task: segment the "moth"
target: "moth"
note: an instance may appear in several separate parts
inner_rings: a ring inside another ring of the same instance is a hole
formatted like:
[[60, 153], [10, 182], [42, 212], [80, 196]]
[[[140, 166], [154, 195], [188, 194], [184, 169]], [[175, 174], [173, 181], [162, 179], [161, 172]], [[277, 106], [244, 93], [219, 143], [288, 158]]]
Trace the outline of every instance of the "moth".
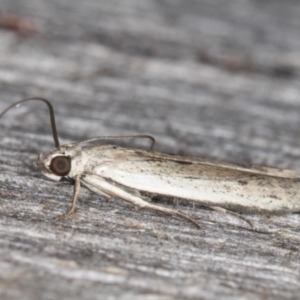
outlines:
[[[300, 211], [300, 197], [299, 193], [300, 179], [300, 173], [296, 171], [254, 166], [248, 167], [202, 159], [172, 155], [152, 151], [155, 140], [153, 137], [146, 135], [107, 137], [98, 137], [88, 140], [61, 145], [59, 143], [56, 127], [53, 107], [48, 100], [41, 98], [27, 98], [12, 104], [0, 114], [0, 117], [13, 107], [27, 101], [35, 100], [44, 102], [48, 106], [55, 149], [46, 154], [39, 154], [38, 163], [43, 174], [52, 180], [59, 181], [65, 179], [74, 179], [74, 193], [71, 207], [66, 213], [58, 218], [64, 218], [74, 213], [81, 185], [100, 195], [110, 198], [120, 198], [130, 203], [136, 207], [149, 209], [185, 218], [199, 228], [199, 226], [195, 219], [179, 211], [151, 203], [151, 197], [158, 196], [186, 199], [218, 211], [231, 214], [246, 221], [255, 229], [254, 223], [238, 213], [243, 212], [266, 213], [276, 214]], [[131, 149], [108, 144], [97, 145], [93, 143], [101, 140], [136, 139], [138, 138], [149, 139], [152, 143], [150, 150]]]

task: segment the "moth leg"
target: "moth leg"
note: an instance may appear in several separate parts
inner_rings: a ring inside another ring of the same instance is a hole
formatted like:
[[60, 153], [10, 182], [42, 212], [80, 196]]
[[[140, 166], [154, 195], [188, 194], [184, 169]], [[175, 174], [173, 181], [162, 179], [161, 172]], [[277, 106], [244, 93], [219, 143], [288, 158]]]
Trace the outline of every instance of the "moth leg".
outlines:
[[[146, 201], [141, 198], [134, 195], [121, 188], [111, 184], [103, 179], [100, 179], [98, 176], [97, 180], [97, 184], [101, 191], [116, 197], [118, 197], [130, 203], [136, 207], [143, 208], [147, 208], [153, 210], [158, 211], [169, 214], [178, 216], [184, 218], [195, 225], [198, 228], [200, 228], [199, 224], [194, 219], [187, 215], [178, 211], [159, 206], [155, 205], [152, 204]], [[83, 180], [83, 181], [87, 181], [87, 175]], [[92, 180], [92, 176], [90, 176], [89, 180]]]
[[149, 203], [140, 198], [138, 198], [129, 194], [127, 195], [130, 197], [125, 197], [125, 195], [121, 196], [118, 197], [120, 197], [124, 200], [128, 202], [129, 202], [135, 206], [135, 208], [139, 207], [140, 208], [147, 208], [153, 210], [159, 211], [165, 213], [173, 215], [176, 215], [183, 218], [187, 220], [193, 224], [198, 228], [200, 228], [200, 227], [196, 220], [185, 214], [175, 210], [163, 207]]
[[96, 188], [92, 185], [87, 183], [88, 182], [83, 181], [83, 185], [87, 187], [89, 189], [97, 194], [98, 194], [107, 198], [107, 199], [109, 202], [112, 198], [112, 196], [107, 193]]
[[145, 208], [147, 208], [158, 211], [166, 213], [173, 215], [176, 215], [183, 218], [187, 220], [193, 224], [198, 228], [200, 228], [200, 227], [196, 220], [189, 216], [185, 214], [178, 211], [174, 210], [159, 206], [151, 204], [146, 202], [148, 204], [142, 207]]
[[80, 175], [76, 175], [75, 180], [74, 192], [73, 197], [72, 203], [70, 208], [66, 213], [55, 218], [55, 220], [59, 220], [64, 218], [74, 213], [76, 206], [77, 201], [80, 190]]
[[223, 208], [222, 207], [214, 206], [206, 206], [213, 210], [226, 214], [229, 214], [242, 220], [248, 223], [252, 228], [252, 230], [256, 230], [256, 228], [253, 222], [247, 218], [239, 214]]
[[[144, 193], [143, 196], [140, 191], [136, 189], [130, 188], [114, 183], [113, 185], [119, 187], [123, 190], [132, 195], [132, 196], [136, 196], [136, 197], [140, 198], [145, 201], [150, 202], [152, 201], [150, 194], [148, 195]], [[138, 207], [135, 207], [136, 211], [138, 210]], [[102, 194], [104, 194], [103, 192], [102, 190]], [[112, 197], [110, 196], [109, 196], [110, 198]]]

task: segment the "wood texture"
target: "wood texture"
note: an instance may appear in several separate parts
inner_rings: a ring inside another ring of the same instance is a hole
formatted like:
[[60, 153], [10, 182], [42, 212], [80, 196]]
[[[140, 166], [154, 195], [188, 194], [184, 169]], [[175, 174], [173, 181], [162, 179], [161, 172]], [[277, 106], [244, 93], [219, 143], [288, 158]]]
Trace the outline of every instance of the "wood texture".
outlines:
[[[175, 0], [171, 1], [135, 0], [122, 1], [76, 0], [0, 0], [0, 110], [23, 97], [40, 96], [51, 100], [55, 108], [61, 142], [81, 140], [100, 135], [151, 134], [157, 138], [156, 150], [165, 152], [246, 164], [258, 164], [300, 170], [299, 130], [300, 126], [300, 39], [300, 5], [297, 1]], [[300, 214], [290, 214], [279, 216], [247, 215], [263, 233], [253, 232], [241, 220], [202, 208], [179, 202], [179, 209], [194, 216], [202, 227], [198, 230], [183, 220], [143, 210], [137, 211], [119, 199], [109, 202], [82, 187], [77, 214], [65, 220], [54, 222], [53, 218], [67, 209], [71, 200], [72, 186], [49, 181], [42, 177], [36, 164], [36, 154], [52, 149], [53, 145], [46, 108], [40, 103], [29, 103], [9, 112], [0, 122], [0, 299], [255, 299], [295, 299], [299, 297], [300, 281], [299, 272]], [[173, 202], [160, 199], [157, 204], [173, 207]], [[14, 18], [14, 26], [7, 26], [9, 18]]]

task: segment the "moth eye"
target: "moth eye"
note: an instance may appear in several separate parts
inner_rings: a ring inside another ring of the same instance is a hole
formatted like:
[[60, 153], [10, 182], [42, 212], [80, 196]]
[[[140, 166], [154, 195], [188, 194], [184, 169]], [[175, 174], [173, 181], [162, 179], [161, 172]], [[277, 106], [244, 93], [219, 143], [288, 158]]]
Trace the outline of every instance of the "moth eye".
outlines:
[[64, 176], [68, 175], [71, 169], [71, 161], [70, 157], [62, 156], [57, 156], [51, 160], [50, 166], [50, 170], [56, 175], [60, 176]]

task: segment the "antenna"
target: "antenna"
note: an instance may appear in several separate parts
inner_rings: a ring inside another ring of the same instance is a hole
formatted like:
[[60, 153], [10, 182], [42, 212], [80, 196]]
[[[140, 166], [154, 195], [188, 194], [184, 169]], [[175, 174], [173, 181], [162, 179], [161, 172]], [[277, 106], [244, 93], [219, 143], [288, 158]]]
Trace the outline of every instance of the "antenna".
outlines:
[[44, 102], [48, 107], [49, 111], [51, 127], [55, 146], [57, 148], [59, 148], [60, 145], [57, 132], [55, 120], [54, 112], [52, 104], [47, 100], [43, 98], [37, 97], [34, 97], [30, 98], [26, 98], [14, 103], [8, 107], [2, 112], [0, 113], [0, 117], [1, 117], [8, 111], [12, 108], [22, 103], [33, 100], [40, 101]]

